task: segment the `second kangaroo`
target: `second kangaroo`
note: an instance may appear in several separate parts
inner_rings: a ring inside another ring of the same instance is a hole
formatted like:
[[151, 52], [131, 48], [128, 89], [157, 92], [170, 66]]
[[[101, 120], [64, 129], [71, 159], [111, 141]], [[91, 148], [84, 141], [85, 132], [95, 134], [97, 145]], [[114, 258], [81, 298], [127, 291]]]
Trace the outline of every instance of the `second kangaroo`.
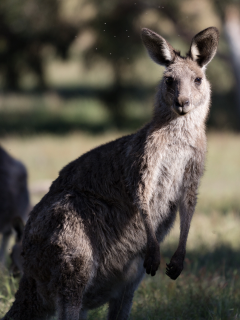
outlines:
[[134, 292], [146, 272], [154, 275], [160, 264], [160, 255], [159, 244], [171, 229], [178, 209], [180, 214], [180, 233], [179, 244], [166, 269], [166, 274], [172, 279], [176, 279], [182, 273], [188, 234], [197, 199], [197, 191], [200, 179], [203, 173], [206, 148], [205, 121], [209, 110], [210, 98], [210, 86], [205, 75], [205, 67], [213, 58], [217, 49], [219, 34], [216, 28], [210, 27], [197, 34], [193, 39], [187, 57], [182, 57], [163, 37], [148, 29], [142, 29], [142, 38], [150, 56], [155, 62], [166, 67], [163, 78], [158, 87], [153, 118], [147, 125], [134, 134], [126, 136], [90, 151], [63, 168], [48, 192], [32, 210], [24, 231], [23, 244], [24, 273], [13, 305], [3, 320], [31, 320], [48, 319], [57, 311], [57, 320], [75, 320], [87, 318], [87, 311], [109, 303], [108, 320], [126, 320], [130, 313]]

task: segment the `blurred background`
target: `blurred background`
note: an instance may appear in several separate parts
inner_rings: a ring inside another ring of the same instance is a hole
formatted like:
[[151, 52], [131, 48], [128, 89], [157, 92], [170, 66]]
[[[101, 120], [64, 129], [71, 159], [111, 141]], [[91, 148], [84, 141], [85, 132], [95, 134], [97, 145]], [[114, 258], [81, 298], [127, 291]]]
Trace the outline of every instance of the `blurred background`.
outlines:
[[[151, 61], [142, 44], [140, 34], [142, 26], [149, 28], [160, 34], [184, 55], [189, 49], [192, 37], [200, 31], [210, 26], [216, 26], [220, 32], [220, 43], [216, 56], [207, 69], [207, 76], [212, 86], [212, 105], [207, 127], [209, 145], [205, 172], [199, 191], [199, 199], [188, 242], [188, 252], [184, 273], [178, 281], [173, 283], [164, 276], [164, 266], [175, 249], [179, 232], [179, 221], [163, 246], [161, 269], [157, 278], [160, 282], [147, 278], [141, 285], [134, 301], [132, 319], [159, 319], [159, 312], [165, 319], [240, 319], [239, 305], [240, 295], [240, 193], [240, 0], [151, 0], [147, 1], [133, 0], [0, 0], [0, 143], [10, 154], [23, 162], [27, 166], [32, 205], [38, 202], [48, 189], [50, 184], [57, 176], [60, 169], [69, 162], [95, 146], [136, 130], [149, 120], [151, 116], [156, 85], [162, 76], [163, 68]], [[0, 317], [8, 307], [16, 286], [11, 291], [8, 283], [0, 288]], [[101, 319], [101, 312], [93, 314], [91, 319]]]
[[240, 40], [240, 23], [239, 0], [185, 0], [181, 1], [171, 0], [160, 1], [154, 0], [147, 1], [131, 0], [114, 1], [80, 0], [21, 0], [1, 0], [0, 5], [0, 134], [19, 133], [23, 134], [44, 132], [63, 133], [78, 130], [93, 132], [101, 132], [110, 128], [129, 129], [136, 129], [150, 117], [154, 90], [157, 82], [161, 77], [163, 69], [152, 62], [147, 55], [140, 38], [141, 27], [148, 27], [159, 33], [184, 54], [188, 51], [192, 37], [206, 27], [215, 26], [220, 30], [221, 36], [217, 56], [209, 66], [207, 71], [208, 77], [212, 85], [213, 97], [212, 108], [208, 124], [208, 129], [226, 131], [235, 131], [240, 129]]

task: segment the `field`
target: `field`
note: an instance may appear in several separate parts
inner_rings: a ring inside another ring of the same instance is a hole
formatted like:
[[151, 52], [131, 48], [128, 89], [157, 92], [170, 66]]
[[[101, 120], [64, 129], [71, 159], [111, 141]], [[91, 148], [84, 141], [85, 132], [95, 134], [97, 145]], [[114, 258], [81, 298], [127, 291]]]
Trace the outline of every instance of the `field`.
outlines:
[[[240, 136], [229, 133], [221, 134], [209, 133], [208, 138], [209, 143], [205, 174], [203, 178], [199, 192], [199, 200], [192, 223], [187, 246], [187, 253], [184, 270], [180, 277], [175, 281], [170, 280], [165, 274], [165, 266], [176, 248], [179, 234], [179, 220], [166, 240], [161, 246], [162, 257], [160, 270], [154, 278], [146, 276], [135, 295], [130, 319], [140, 320], [174, 319], [179, 320], [212, 319], [217, 320], [240, 319], [240, 237], [239, 233], [240, 225], [240, 199], [239, 195], [240, 185]], [[32, 203], [34, 204], [40, 199], [52, 180], [56, 178], [59, 170], [67, 163], [93, 147], [121, 136], [124, 132], [107, 132], [103, 134], [94, 135], [78, 132], [60, 136], [51, 135], [11, 136], [0, 139], [0, 143], [12, 154], [24, 162], [28, 169]], [[18, 285], [18, 280], [14, 279], [3, 271], [0, 276], [0, 318], [7, 311], [14, 298], [14, 294]], [[90, 312], [89, 319], [104, 319], [107, 308], [105, 307]]]

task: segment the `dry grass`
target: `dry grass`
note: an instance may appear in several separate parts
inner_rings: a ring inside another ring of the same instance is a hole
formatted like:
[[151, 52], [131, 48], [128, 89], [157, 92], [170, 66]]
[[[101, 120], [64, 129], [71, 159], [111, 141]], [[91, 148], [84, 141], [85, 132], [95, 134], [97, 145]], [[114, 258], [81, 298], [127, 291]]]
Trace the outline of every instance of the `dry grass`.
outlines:
[[239, 190], [240, 188], [240, 144], [240, 135], [230, 134], [210, 134], [209, 139], [208, 152], [206, 164], [206, 171], [202, 180], [200, 189], [199, 202], [200, 208], [205, 211], [211, 211], [215, 209], [224, 213], [230, 210], [239, 212], [240, 204]]
[[[82, 133], [72, 133], [72, 134], [60, 136], [54, 135], [42, 135], [29, 137], [11, 137], [0, 139], [0, 143], [5, 147], [8, 152], [22, 161], [28, 169], [30, 190], [40, 184], [49, 185], [51, 182], [56, 179], [60, 170], [68, 163], [87, 151], [101, 144], [105, 143], [111, 139], [115, 139], [121, 135], [118, 133], [110, 133], [97, 136], [98, 135], [93, 136]], [[35, 204], [39, 201], [42, 194], [38, 195], [32, 194], [32, 203]]]

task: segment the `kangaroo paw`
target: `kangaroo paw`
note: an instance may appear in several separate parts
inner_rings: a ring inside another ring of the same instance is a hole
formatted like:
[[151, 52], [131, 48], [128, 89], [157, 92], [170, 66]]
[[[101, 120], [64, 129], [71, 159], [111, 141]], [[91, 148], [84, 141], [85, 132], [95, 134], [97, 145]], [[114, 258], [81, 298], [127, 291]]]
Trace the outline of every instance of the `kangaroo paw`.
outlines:
[[146, 270], [147, 275], [148, 274], [151, 274], [151, 276], [154, 276], [159, 267], [160, 263], [160, 251], [158, 243], [156, 247], [149, 248], [148, 250], [147, 250], [144, 262], [144, 265], [143, 265]]

